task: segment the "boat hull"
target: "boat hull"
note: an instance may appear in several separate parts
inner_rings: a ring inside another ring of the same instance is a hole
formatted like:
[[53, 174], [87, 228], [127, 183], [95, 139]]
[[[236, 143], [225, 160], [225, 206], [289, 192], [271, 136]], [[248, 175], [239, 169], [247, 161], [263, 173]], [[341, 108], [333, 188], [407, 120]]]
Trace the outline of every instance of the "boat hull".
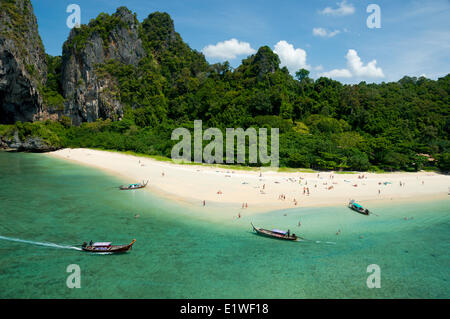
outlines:
[[363, 215], [369, 216], [368, 215], [371, 213], [367, 210], [365, 210], [361, 211], [361, 210], [357, 208], [352, 205], [347, 206], [352, 210], [357, 212]]

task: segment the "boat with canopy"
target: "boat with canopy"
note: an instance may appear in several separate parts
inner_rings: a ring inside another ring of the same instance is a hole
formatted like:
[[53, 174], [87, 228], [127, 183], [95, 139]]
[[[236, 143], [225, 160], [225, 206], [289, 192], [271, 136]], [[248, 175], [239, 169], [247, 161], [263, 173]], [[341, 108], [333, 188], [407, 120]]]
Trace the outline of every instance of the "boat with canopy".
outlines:
[[294, 234], [290, 234], [290, 231], [279, 230], [277, 229], [269, 230], [258, 227], [256, 227], [252, 224], [253, 230], [258, 234], [263, 236], [284, 240], [295, 241], [299, 239], [299, 237]]
[[147, 186], [148, 182], [148, 179], [147, 182], [143, 183], [145, 182], [135, 184], [131, 184], [127, 186], [123, 185], [119, 186], [120, 190], [131, 190], [145, 188]]
[[369, 215], [370, 213], [371, 212], [367, 209], [366, 209], [361, 205], [355, 202], [357, 201], [351, 199], [348, 205], [349, 208], [361, 214], [365, 215]]
[[133, 240], [130, 244], [120, 245], [114, 245], [113, 246], [111, 242], [97, 242], [89, 244], [89, 246], [85, 241], [81, 247], [83, 251], [91, 252], [96, 253], [118, 253], [125, 252], [129, 251], [132, 247], [136, 240], [134, 238]]

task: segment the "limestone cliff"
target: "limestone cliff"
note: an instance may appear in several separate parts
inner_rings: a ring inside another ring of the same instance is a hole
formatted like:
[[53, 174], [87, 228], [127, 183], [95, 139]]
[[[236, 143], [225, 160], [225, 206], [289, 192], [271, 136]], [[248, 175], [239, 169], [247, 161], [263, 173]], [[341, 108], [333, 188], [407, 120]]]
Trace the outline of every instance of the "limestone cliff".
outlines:
[[38, 30], [36, 18], [29, 0], [0, 0], [0, 123], [12, 123], [16, 121], [31, 121], [48, 118], [49, 116], [45, 108], [40, 90], [45, 83], [47, 69], [45, 51]]
[[83, 25], [79, 28], [74, 28], [71, 32], [69, 38], [63, 46], [62, 69], [62, 86], [64, 97], [66, 101], [64, 114], [72, 118], [74, 125], [87, 121], [94, 121], [99, 118], [120, 119], [123, 114], [123, 107], [117, 95], [117, 84], [114, 78], [105, 76], [101, 77], [97, 76], [96, 71], [97, 66], [111, 60], [115, 60], [125, 64], [130, 64], [136, 66], [145, 55], [139, 35], [139, 23], [134, 15], [126, 7], [120, 7], [113, 15], [101, 14], [97, 19], [93, 20], [87, 25]]

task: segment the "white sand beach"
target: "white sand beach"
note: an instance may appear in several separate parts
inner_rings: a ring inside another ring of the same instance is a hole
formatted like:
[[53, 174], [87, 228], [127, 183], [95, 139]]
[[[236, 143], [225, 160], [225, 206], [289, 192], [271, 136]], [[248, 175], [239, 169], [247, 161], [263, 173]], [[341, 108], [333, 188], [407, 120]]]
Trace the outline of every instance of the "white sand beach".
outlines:
[[205, 206], [226, 207], [251, 213], [298, 207], [344, 205], [348, 203], [350, 198], [362, 202], [375, 201], [445, 199], [449, 196], [450, 176], [430, 172], [377, 174], [373, 173], [351, 173], [347, 174], [328, 172], [305, 173], [301, 172], [251, 171], [227, 169], [203, 165], [180, 165], [121, 153], [86, 149], [64, 149], [46, 154], [104, 170], [121, 178], [125, 184], [150, 180], [146, 190], [176, 200], [190, 203], [195, 206], [202, 207], [205, 200]]

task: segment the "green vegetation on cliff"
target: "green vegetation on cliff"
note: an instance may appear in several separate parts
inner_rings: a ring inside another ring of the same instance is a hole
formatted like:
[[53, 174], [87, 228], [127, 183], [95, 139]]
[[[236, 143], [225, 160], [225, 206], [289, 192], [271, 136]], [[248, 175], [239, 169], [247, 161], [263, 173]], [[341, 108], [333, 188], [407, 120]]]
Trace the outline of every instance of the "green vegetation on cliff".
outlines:
[[[103, 41], [104, 47], [108, 46], [108, 38], [111, 31], [117, 28], [122, 27], [127, 28], [126, 22], [122, 21], [118, 15], [114, 14], [110, 15], [106, 13], [100, 13], [96, 19], [91, 19], [88, 25], [82, 25], [78, 28], [73, 29], [74, 34], [70, 41], [65, 44], [70, 49], [75, 48], [76, 51], [79, 52], [84, 49], [91, 35], [95, 33], [99, 34]], [[129, 12], [129, 10], [123, 7], [125, 9]], [[135, 15], [136, 23], [137, 19]]]
[[64, 110], [64, 102], [65, 100], [62, 95], [61, 72], [61, 57], [59, 56], [54, 57], [46, 54], [47, 62], [47, 80], [45, 86], [41, 87], [41, 92], [43, 96], [44, 102], [48, 107], [60, 111]]

